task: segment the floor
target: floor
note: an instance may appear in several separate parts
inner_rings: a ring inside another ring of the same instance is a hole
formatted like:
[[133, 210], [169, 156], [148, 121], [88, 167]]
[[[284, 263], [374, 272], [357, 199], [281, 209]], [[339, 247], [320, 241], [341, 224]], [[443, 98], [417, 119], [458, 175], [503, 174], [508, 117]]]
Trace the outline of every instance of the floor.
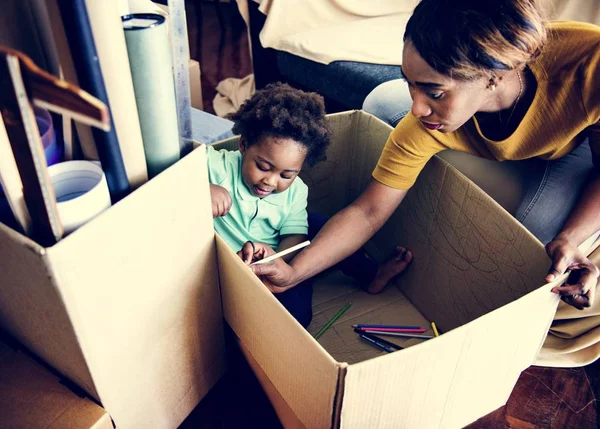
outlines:
[[[600, 361], [587, 367], [571, 369], [556, 369], [531, 367], [523, 372], [506, 406], [471, 424], [468, 429], [494, 429], [499, 428], [530, 429], [537, 428], [566, 429], [588, 429], [600, 427], [597, 412], [597, 400], [600, 396]], [[187, 0], [188, 26], [191, 56], [201, 63], [203, 99], [206, 111], [213, 112], [212, 105], [217, 83], [227, 77], [244, 77], [252, 71], [245, 27], [235, 7], [235, 2], [225, 3], [197, 0]], [[179, 428], [184, 429], [214, 429], [249, 428], [275, 429], [281, 427], [274, 412], [260, 386], [238, 350], [229, 342], [229, 371]]]

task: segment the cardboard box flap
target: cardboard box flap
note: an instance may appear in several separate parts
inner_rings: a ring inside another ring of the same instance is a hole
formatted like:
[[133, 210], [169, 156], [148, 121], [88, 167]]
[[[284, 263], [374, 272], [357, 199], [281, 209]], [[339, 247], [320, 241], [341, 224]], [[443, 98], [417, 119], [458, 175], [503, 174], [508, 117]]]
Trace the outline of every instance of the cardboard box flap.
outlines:
[[[176, 427], [214, 384], [223, 372], [224, 360], [224, 340], [211, 210], [204, 148], [199, 148], [49, 250], [47, 255], [55, 268], [62, 295], [90, 369], [101, 402], [115, 420], [117, 427]], [[131, 252], [125, 257], [116, 248], [130, 248]], [[54, 326], [52, 335], [62, 335]]]
[[272, 294], [220, 237], [216, 235], [217, 248], [224, 317], [253, 358], [259, 365], [285, 401], [307, 428], [319, 428], [330, 427], [339, 373], [344, 366], [337, 363], [292, 317]]
[[[70, 374], [72, 379], [92, 396], [97, 398], [98, 396], [81, 350], [76, 340], [73, 326], [66, 312], [53, 270], [47, 260], [46, 250], [28, 238], [21, 235], [0, 223], [0, 260], [4, 262], [0, 267], [0, 278], [2, 282], [0, 289], [0, 325], [29, 349], [63, 373]], [[35, 313], [24, 313], [23, 309], [38, 309]], [[55, 341], [55, 335], [63, 335], [63, 341], [59, 342]]]
[[491, 198], [454, 168], [438, 158], [433, 158], [428, 164], [417, 182], [391, 219], [374, 238], [373, 242], [381, 253], [389, 251], [391, 246], [399, 242], [413, 250], [414, 260], [409, 269], [397, 279], [397, 283], [409, 299], [430, 321], [434, 321], [443, 330], [448, 331], [516, 299], [537, 288], [542, 284], [550, 264], [543, 245], [528, 231]]
[[374, 167], [392, 129], [389, 125], [371, 115], [361, 111], [328, 115], [328, 123], [332, 130], [332, 142], [327, 152], [327, 160], [311, 168], [303, 168], [300, 176], [309, 188], [309, 210], [329, 216], [333, 215], [351, 203], [365, 188], [370, 178]]
[[345, 383], [344, 402], [341, 415], [341, 428], [380, 428], [391, 427], [389, 422], [404, 422], [403, 428], [426, 428], [430, 427], [459, 428], [503, 405], [508, 398], [522, 370], [533, 362], [541, 346], [541, 342], [550, 326], [559, 298], [550, 292], [554, 284], [549, 284], [501, 308], [443, 335], [413, 347], [348, 367]]
[[0, 341], [0, 410], [1, 422], [0, 426], [13, 429], [45, 428], [50, 429], [76, 428], [87, 429], [112, 429], [112, 423], [110, 417], [102, 408], [86, 398], [79, 397], [59, 382], [58, 378], [33, 360], [23, 352], [12, 349]]

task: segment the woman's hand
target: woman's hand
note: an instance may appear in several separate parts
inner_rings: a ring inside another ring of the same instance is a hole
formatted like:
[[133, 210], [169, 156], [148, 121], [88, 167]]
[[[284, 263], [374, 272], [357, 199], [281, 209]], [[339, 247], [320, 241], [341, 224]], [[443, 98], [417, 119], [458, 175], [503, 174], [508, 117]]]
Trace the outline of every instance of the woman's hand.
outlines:
[[243, 260], [246, 265], [250, 265], [250, 264], [265, 258], [276, 253], [268, 244], [262, 243], [257, 242], [247, 241], [243, 246], [241, 250], [237, 252], [237, 255]]
[[230, 209], [232, 204], [232, 200], [230, 195], [228, 191], [224, 188], [220, 186], [216, 185], [210, 184], [210, 192], [211, 196], [212, 210], [213, 218], [218, 217], [224, 216], [228, 213]]
[[272, 293], [281, 293], [295, 286], [298, 282], [294, 282], [294, 269], [281, 258], [278, 258], [268, 263], [256, 265], [250, 267], [265, 285]]
[[546, 281], [550, 282], [570, 269], [571, 273], [563, 286], [553, 288], [552, 291], [560, 295], [562, 300], [580, 310], [589, 307], [593, 301], [598, 278], [600, 273], [597, 267], [573, 244], [563, 237], [559, 235], [551, 242], [546, 245], [546, 250], [552, 262], [552, 266], [546, 277]]

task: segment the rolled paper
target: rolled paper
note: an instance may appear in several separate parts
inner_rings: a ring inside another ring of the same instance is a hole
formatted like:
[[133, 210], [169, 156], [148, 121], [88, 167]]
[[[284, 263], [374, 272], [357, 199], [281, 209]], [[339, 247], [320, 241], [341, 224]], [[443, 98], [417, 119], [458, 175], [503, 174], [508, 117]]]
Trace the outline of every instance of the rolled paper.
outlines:
[[93, 161], [68, 161], [52, 165], [48, 170], [56, 196], [59, 218], [63, 226], [65, 234], [69, 234], [111, 206], [111, 201], [105, 175], [100, 167]]
[[180, 151], [176, 105], [168, 35], [164, 17], [157, 14], [144, 14], [129, 15], [122, 17], [132, 77], [149, 176], [153, 177], [177, 161], [180, 157]]
[[90, 22], [109, 101], [115, 128], [119, 143], [127, 176], [132, 189], [137, 188], [148, 180], [147, 170], [142, 136], [139, 122], [137, 109], [121, 16], [118, 11], [118, 0], [86, 0]]
[[[67, 39], [79, 82], [79, 86], [108, 106], [110, 106], [101, 70], [86, 6], [85, 0], [71, 0], [69, 1], [59, 1], [58, 3]], [[128, 194], [130, 189], [129, 183], [125, 169], [118, 140], [113, 121], [111, 116], [111, 129], [107, 132], [93, 127], [92, 132], [100, 160], [102, 165], [113, 202], [117, 202]]]

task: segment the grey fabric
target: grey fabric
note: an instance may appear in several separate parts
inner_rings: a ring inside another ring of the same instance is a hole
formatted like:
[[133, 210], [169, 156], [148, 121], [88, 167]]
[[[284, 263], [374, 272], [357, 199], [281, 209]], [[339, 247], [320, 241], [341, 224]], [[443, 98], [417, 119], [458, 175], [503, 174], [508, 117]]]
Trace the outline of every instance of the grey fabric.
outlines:
[[560, 232], [564, 223], [581, 196], [583, 190], [594, 168], [592, 161], [591, 149], [586, 141], [569, 154], [557, 160], [549, 161], [538, 159], [522, 161], [529, 174], [524, 197], [514, 216], [545, 245], [549, 242]]
[[277, 58], [279, 71], [286, 78], [335, 101], [350, 109], [361, 109], [365, 98], [372, 90], [380, 84], [387, 81], [400, 78], [400, 68], [396, 66], [343, 61], [337, 61], [326, 65], [284, 52], [277, 52]]
[[362, 109], [367, 112], [372, 114], [395, 128], [401, 119], [410, 111], [412, 104], [412, 99], [410, 95], [408, 84], [402, 79], [395, 79], [383, 83], [379, 85], [368, 94], [363, 103]]

